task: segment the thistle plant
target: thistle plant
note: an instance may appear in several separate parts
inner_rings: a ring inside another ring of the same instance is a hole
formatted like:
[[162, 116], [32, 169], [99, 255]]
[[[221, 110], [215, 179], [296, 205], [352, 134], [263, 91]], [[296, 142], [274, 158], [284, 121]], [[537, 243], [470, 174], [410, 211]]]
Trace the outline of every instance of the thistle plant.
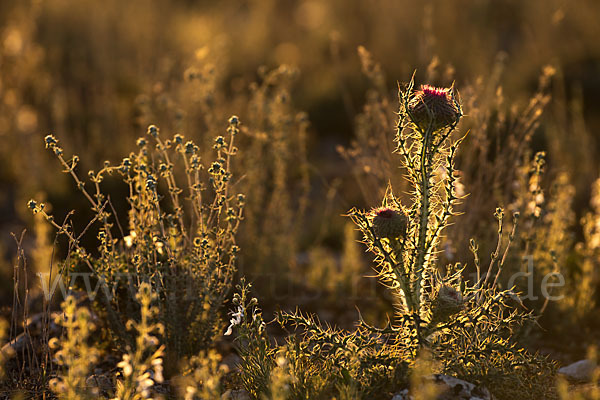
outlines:
[[[412, 188], [412, 205], [405, 207], [394, 195], [390, 186], [381, 207], [369, 213], [354, 209], [348, 214], [363, 233], [368, 248], [375, 253], [379, 277], [397, 295], [399, 318], [413, 330], [415, 342], [420, 345], [425, 342], [424, 322], [448, 313], [449, 309], [461, 307], [461, 296], [450, 296], [456, 289], [447, 285], [443, 287], [435, 265], [437, 246], [443, 231], [449, 222], [449, 218], [455, 214], [453, 207], [459, 199], [455, 192], [455, 156], [462, 138], [452, 142], [451, 137], [462, 115], [461, 107], [453, 88], [441, 89], [426, 85], [417, 90], [412, 80], [405, 90], [399, 90], [400, 106], [396, 137], [397, 146], [396, 152], [400, 154], [407, 178]], [[451, 297], [455, 300], [454, 307], [442, 304]], [[438, 292], [437, 300], [428, 301]], [[440, 170], [445, 172], [440, 179]], [[432, 317], [432, 303], [433, 310], [437, 310]]]
[[[504, 211], [499, 207], [495, 214], [498, 221], [498, 242], [486, 270], [482, 270], [476, 242], [472, 239], [470, 245], [477, 274], [476, 282], [463, 281], [464, 267], [460, 262], [441, 269], [437, 264], [438, 245], [445, 228], [451, 223], [450, 218], [457, 215], [453, 208], [462, 199], [456, 192], [456, 177], [455, 158], [460, 144], [466, 135], [453, 140], [453, 133], [462, 116], [461, 107], [453, 88], [442, 89], [425, 86], [415, 90], [412, 80], [405, 89], [399, 91], [400, 107], [396, 135], [397, 148], [411, 191], [411, 204], [404, 206], [389, 186], [381, 207], [369, 212], [352, 209], [349, 215], [362, 232], [364, 242], [374, 254], [380, 280], [395, 293], [398, 312], [397, 319], [382, 331], [361, 323], [368, 329], [387, 333], [396, 338], [409, 362], [413, 364], [425, 346], [440, 363], [440, 370], [470, 381], [485, 384], [500, 398], [517, 398], [534, 393], [548, 395], [552, 392], [548, 385], [554, 366], [543, 358], [529, 354], [519, 347], [512, 338], [518, 327], [534, 319], [531, 313], [524, 311], [513, 290], [499, 290], [498, 282], [516, 232], [519, 213], [513, 213], [513, 228], [507, 235], [503, 230]], [[538, 370], [534, 378], [530, 375], [531, 369]]]

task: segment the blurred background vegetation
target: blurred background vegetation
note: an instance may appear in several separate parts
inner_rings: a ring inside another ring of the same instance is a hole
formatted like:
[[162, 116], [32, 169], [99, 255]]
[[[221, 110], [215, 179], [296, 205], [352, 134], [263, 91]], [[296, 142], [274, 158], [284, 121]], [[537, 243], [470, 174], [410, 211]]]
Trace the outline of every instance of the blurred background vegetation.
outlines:
[[[524, 334], [529, 346], [568, 360], [581, 357], [596, 338], [600, 248], [600, 184], [594, 185], [600, 172], [598, 94], [600, 90], [600, 3], [595, 0], [515, 0], [437, 1], [379, 0], [368, 2], [341, 0], [274, 1], [106, 0], [10, 0], [0, 2], [0, 247], [2, 252], [0, 305], [6, 317], [12, 310], [14, 241], [10, 234], [29, 229], [25, 240], [32, 300], [38, 292], [33, 273], [47, 270], [51, 259], [61, 254], [60, 245], [53, 254], [54, 233], [25, 208], [30, 197], [46, 201], [59, 221], [73, 208], [76, 229], [81, 231], [91, 216], [83, 198], [42, 143], [46, 133], [56, 134], [67, 154], [79, 154], [81, 177], [107, 160], [117, 165], [152, 122], [166, 134], [182, 133], [212, 151], [212, 140], [225, 132], [229, 115], [237, 114], [243, 123], [236, 169], [236, 190], [247, 194], [247, 212], [240, 236], [240, 272], [251, 277], [266, 313], [280, 306], [318, 312], [324, 320], [346, 326], [356, 319], [356, 304], [368, 320], [383, 321], [393, 304], [373, 278], [370, 263], [344, 213], [352, 207], [378, 207], [389, 179], [401, 193], [403, 176], [393, 155], [397, 83], [409, 80], [416, 69], [416, 80], [446, 87], [455, 82], [464, 104], [463, 131], [471, 130], [458, 164], [466, 197], [461, 209], [465, 216], [451, 228], [444, 243], [442, 261], [472, 264], [468, 243], [474, 237], [484, 258], [496, 247], [495, 207], [527, 213], [510, 271], [523, 269], [518, 257], [532, 253], [541, 272], [559, 270], [566, 277], [563, 300], [544, 306], [543, 299], [529, 307], [546, 312], [534, 334]], [[126, 222], [125, 186], [106, 180], [116, 208]], [[546, 151], [543, 172], [535, 173], [537, 151]], [[96, 244], [93, 233], [87, 235], [91, 249]], [[567, 331], [573, 340], [556, 339]]]

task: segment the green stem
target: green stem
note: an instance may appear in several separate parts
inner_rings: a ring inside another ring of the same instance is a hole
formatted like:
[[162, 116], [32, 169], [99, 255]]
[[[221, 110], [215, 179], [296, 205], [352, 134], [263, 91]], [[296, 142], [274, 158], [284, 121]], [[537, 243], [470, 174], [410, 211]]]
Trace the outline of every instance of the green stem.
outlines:
[[420, 207], [420, 214], [419, 233], [417, 247], [417, 258], [415, 274], [416, 286], [414, 293], [414, 299], [413, 303], [417, 306], [415, 311], [419, 312], [420, 296], [423, 270], [425, 266], [426, 250], [426, 241], [428, 224], [429, 208], [429, 165], [427, 155], [427, 151], [432, 132], [431, 126], [424, 133], [424, 138], [421, 150], [420, 159], [421, 186]]
[[[378, 248], [384, 261], [388, 263], [396, 279], [405, 295], [406, 305], [409, 311], [413, 311], [418, 308], [413, 302], [409, 288], [410, 280], [405, 278], [402, 255], [404, 247], [404, 240], [400, 245], [398, 251], [393, 251], [396, 255], [396, 259], [393, 258], [390, 252], [388, 252], [375, 233], [371, 230], [374, 245]], [[368, 223], [364, 225], [368, 227]]]

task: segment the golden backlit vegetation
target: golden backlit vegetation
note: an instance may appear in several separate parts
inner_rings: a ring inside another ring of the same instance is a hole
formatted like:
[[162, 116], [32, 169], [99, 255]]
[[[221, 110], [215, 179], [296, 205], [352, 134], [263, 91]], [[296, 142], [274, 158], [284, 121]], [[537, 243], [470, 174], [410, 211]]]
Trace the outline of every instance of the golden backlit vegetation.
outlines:
[[540, 399], [600, 399], [596, 350], [600, 344], [600, 163], [598, 97], [600, 90], [600, 3], [594, 0], [446, 1], [250, 0], [246, 1], [132, 0], [12, 0], [0, 2], [0, 391], [2, 398], [121, 399], [411, 399], [461, 398]]

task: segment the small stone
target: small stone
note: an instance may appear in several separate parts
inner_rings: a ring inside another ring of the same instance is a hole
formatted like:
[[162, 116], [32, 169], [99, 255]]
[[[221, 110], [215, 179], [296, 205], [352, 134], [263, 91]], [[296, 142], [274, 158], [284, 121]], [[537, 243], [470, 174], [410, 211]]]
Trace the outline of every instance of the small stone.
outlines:
[[597, 366], [595, 362], [590, 360], [581, 360], [567, 366], [559, 369], [558, 373], [569, 379], [576, 381], [587, 381], [591, 380], [594, 371]]

